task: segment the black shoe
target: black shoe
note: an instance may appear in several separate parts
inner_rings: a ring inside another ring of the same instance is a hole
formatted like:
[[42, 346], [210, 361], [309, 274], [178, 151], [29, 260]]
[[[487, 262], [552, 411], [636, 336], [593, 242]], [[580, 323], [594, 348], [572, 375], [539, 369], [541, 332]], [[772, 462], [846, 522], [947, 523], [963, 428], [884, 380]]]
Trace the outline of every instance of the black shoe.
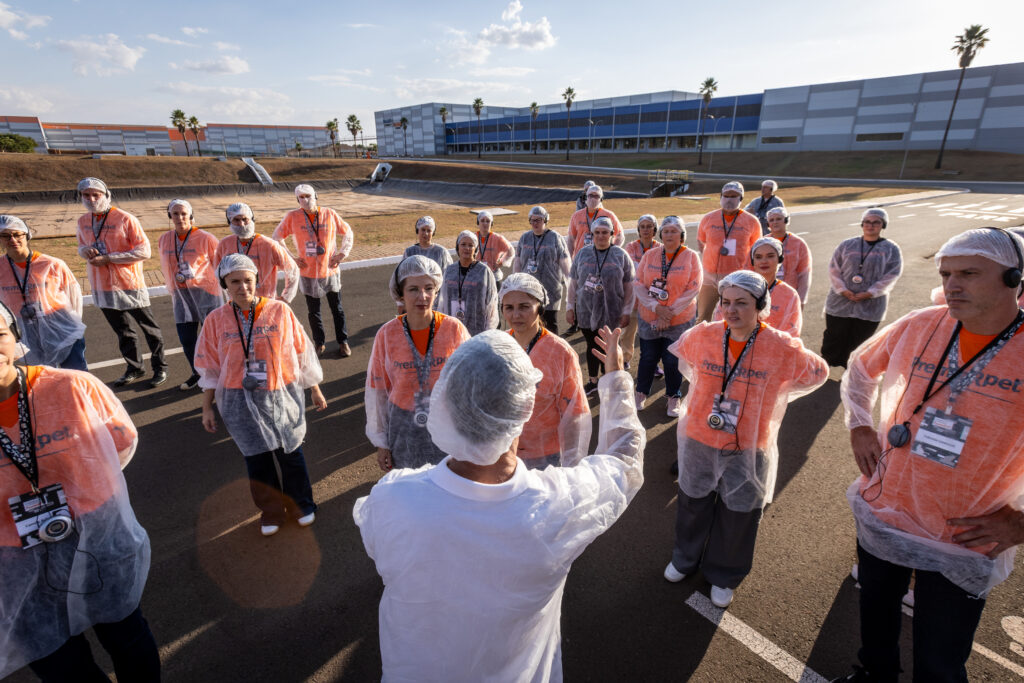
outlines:
[[598, 390], [596, 383], [592, 381], [588, 381], [584, 387], [585, 395], [590, 396], [597, 394]]
[[149, 384], [150, 388], [155, 388], [161, 385], [167, 381], [168, 377], [166, 371], [161, 369], [154, 372], [153, 376]]
[[578, 332], [579, 330], [578, 326], [574, 324], [569, 327], [566, 331], [565, 335], [570, 336]]
[[200, 377], [197, 373], [193, 373], [186, 381], [179, 385], [179, 390], [184, 391], [189, 391], [196, 388], [198, 384]]
[[125, 386], [143, 377], [145, 373], [140, 370], [133, 370], [129, 369], [119, 378], [113, 381], [111, 385], [115, 387], [120, 387]]
[[677, 476], [679, 475], [679, 470], [678, 459], [674, 459], [671, 464], [670, 471], [672, 475]]
[[874, 676], [868, 671], [862, 667], [857, 665], [853, 665], [854, 671], [846, 676], [832, 679], [831, 683], [842, 683], [846, 682], [865, 683], [870, 683], [873, 681], [881, 681], [882, 679]]

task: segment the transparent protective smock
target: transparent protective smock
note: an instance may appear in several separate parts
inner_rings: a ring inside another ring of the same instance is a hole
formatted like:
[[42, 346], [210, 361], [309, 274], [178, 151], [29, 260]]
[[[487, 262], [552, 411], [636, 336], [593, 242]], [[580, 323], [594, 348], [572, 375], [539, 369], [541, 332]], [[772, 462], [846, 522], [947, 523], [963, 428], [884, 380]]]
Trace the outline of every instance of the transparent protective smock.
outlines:
[[[304, 295], [319, 298], [330, 292], [338, 292], [341, 288], [340, 264], [331, 265], [331, 261], [339, 254], [342, 260], [348, 256], [354, 243], [353, 229], [333, 209], [319, 207], [312, 218], [301, 208], [289, 211], [275, 229], [272, 238], [282, 243], [289, 237], [293, 237], [299, 258], [305, 259], [305, 266], [300, 267], [300, 289]], [[337, 238], [341, 238], [340, 246]]]
[[613, 245], [602, 252], [592, 245], [583, 247], [575, 255], [571, 265], [567, 308], [574, 310], [578, 326], [584, 329], [597, 330], [606, 325], [613, 329], [618, 326], [619, 318], [624, 315], [629, 316], [634, 308], [635, 294], [632, 284], [636, 276], [632, 258], [620, 247]]
[[84, 251], [94, 247], [109, 258], [109, 263], [97, 266], [87, 264], [86, 269], [94, 302], [98, 307], [116, 310], [127, 310], [149, 306], [150, 300], [143, 273], [144, 262], [151, 257], [151, 246], [149, 240], [136, 217], [113, 206], [105, 216], [98, 217], [88, 213], [79, 218], [77, 227], [78, 253], [84, 258]]
[[560, 310], [571, 266], [571, 262], [564, 238], [553, 230], [545, 230], [542, 236], [536, 236], [532, 230], [526, 232], [519, 238], [517, 252], [513, 267], [514, 272], [525, 272], [534, 276], [540, 281], [548, 295], [549, 303], [546, 310]]
[[[678, 253], [665, 255], [664, 268], [662, 262], [665, 246], [659, 245], [647, 251], [641, 259], [633, 285], [639, 314], [638, 337], [648, 340], [662, 338], [675, 340], [691, 325], [696, 315], [696, 299], [703, 282], [703, 273], [700, 257], [696, 252], [680, 245]], [[653, 324], [657, 318], [656, 311], [659, 306], [669, 307], [673, 314], [666, 329], [654, 329]], [[657, 288], [665, 292], [664, 298], [652, 295], [651, 286], [663, 277], [666, 286]]]
[[[883, 321], [887, 309], [888, 297], [901, 274], [903, 266], [901, 250], [896, 243], [884, 238], [873, 243], [867, 242], [860, 236], [842, 241], [834, 251], [829, 264], [830, 289], [825, 304], [825, 313], [833, 316], [875, 321]], [[872, 298], [854, 303], [839, 293], [845, 289], [854, 293], [871, 292]]]
[[463, 275], [459, 261], [455, 262], [444, 271], [442, 303], [438, 310], [447, 315], [455, 317], [462, 321], [472, 336], [485, 330], [497, 328], [498, 323], [498, 311], [497, 292], [494, 275], [490, 269], [481, 262], [473, 262]]
[[192, 228], [185, 240], [179, 239], [173, 229], [160, 236], [158, 243], [159, 256], [166, 288], [171, 297], [175, 323], [202, 322], [208, 314], [224, 303], [225, 296], [216, 276], [213, 263], [218, 243], [213, 235], [203, 230]]

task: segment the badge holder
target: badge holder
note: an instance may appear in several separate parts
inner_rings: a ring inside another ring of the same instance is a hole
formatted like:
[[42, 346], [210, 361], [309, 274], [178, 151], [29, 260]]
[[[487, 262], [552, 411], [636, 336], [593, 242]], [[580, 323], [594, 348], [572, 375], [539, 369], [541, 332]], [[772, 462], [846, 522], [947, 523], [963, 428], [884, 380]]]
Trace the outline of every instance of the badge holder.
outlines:
[[864, 279], [862, 275], [858, 274], [856, 274], [851, 277], [851, 282], [854, 284], [859, 284], [863, 283]]
[[454, 307], [454, 314], [460, 321], [465, 319], [466, 315], [465, 310], [465, 303], [461, 300], [456, 300]]
[[26, 302], [19, 311], [20, 317], [24, 320], [30, 321], [36, 319], [40, 311], [39, 304], [34, 302], [30, 303]]
[[973, 422], [972, 420], [952, 413], [937, 410], [933, 407], [926, 407], [924, 416], [915, 436], [911, 449], [912, 453], [950, 468], [957, 466]]
[[267, 385], [267, 364], [265, 360], [252, 360], [246, 362], [245, 369], [245, 374], [242, 381], [243, 390], [254, 391], [261, 389], [265, 389]]
[[535, 257], [528, 260], [525, 269], [527, 273], [534, 274], [537, 272], [538, 268], [537, 263]]
[[414, 409], [413, 422], [416, 427], [425, 428], [427, 424], [429, 416], [429, 395], [424, 395], [420, 392], [416, 392], [414, 402]]
[[723, 398], [720, 394], [716, 394], [714, 399], [712, 411], [708, 416], [707, 421], [708, 426], [712, 429], [729, 433], [735, 433], [739, 418], [741, 403], [737, 400]]
[[75, 528], [71, 511], [68, 505], [65, 493], [61, 484], [55, 483], [33, 492], [11, 497], [8, 501], [23, 550], [45, 543], [53, 543], [61, 541], [71, 535]]
[[92, 247], [98, 251], [99, 255], [107, 255], [107, 248], [105, 243], [101, 241], [97, 241], [93, 243]]

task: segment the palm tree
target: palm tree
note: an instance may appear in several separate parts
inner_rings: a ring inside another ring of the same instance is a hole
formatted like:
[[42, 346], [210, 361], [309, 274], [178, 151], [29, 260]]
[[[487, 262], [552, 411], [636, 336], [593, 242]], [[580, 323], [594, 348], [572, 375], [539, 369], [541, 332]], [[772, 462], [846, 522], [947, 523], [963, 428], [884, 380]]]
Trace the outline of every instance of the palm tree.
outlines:
[[325, 125], [330, 137], [333, 156], [337, 157], [337, 150], [335, 141], [339, 132], [339, 126], [338, 119], [334, 118], [333, 120], [329, 120]]
[[445, 141], [444, 150], [444, 154], [447, 155], [447, 145], [446, 141], [447, 135], [446, 123], [449, 112], [446, 106], [441, 106], [439, 109], [439, 114], [442, 119], [442, 124], [443, 134]]
[[201, 156], [201, 149], [198, 135], [201, 127], [198, 118], [195, 116], [190, 116], [187, 122], [188, 127], [193, 133], [197, 149], [197, 156]]
[[533, 152], [536, 156], [537, 151], [536, 144], [536, 121], [539, 115], [539, 106], [535, 100], [529, 106], [531, 117], [531, 122], [532, 144]]
[[944, 153], [944, 149], [962, 84], [966, 69], [971, 63], [976, 54], [989, 41], [986, 36], [988, 29], [978, 24], [967, 27], [963, 34], [957, 36], [954, 44], [951, 50], [955, 51], [959, 56], [960, 75], [952, 103], [951, 109], [934, 169], [940, 169]]
[[482, 98], [477, 98], [473, 101], [472, 106], [473, 110], [478, 120], [478, 158], [481, 158], [482, 154], [482, 139], [480, 117], [484, 104]]
[[350, 114], [346, 121], [346, 125], [347, 129], [353, 138], [354, 157], [358, 158], [357, 142], [356, 141], [357, 135], [362, 129], [361, 123], [355, 114]]
[[400, 126], [403, 131], [403, 152], [404, 156], [408, 156], [407, 149], [407, 136], [406, 132], [408, 125], [408, 119], [403, 116], [400, 120]]
[[569, 160], [570, 132], [570, 122], [569, 117], [572, 104], [577, 95], [574, 90], [570, 85], [562, 94], [567, 111], [566, 134], [566, 161]]
[[707, 112], [712, 96], [718, 87], [717, 81], [712, 76], [703, 81], [699, 90], [702, 96], [703, 103], [704, 115], [700, 117], [699, 125], [700, 127], [697, 144], [698, 148], [698, 165], [702, 165], [703, 137], [704, 126], [707, 116]]
[[172, 111], [170, 118], [172, 125], [176, 127], [182, 137], [183, 143], [184, 141], [187, 156], [191, 156], [185, 135], [187, 123], [186, 115], [182, 109], [176, 109]]

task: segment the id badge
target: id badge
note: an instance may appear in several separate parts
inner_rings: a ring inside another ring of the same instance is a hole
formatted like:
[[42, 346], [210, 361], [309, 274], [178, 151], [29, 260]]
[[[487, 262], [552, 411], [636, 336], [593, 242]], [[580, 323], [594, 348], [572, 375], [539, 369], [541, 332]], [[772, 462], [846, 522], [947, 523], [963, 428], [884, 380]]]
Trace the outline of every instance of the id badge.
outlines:
[[461, 321], [465, 319], [465, 301], [457, 299], [453, 301], [452, 310], [453, 315]]
[[536, 273], [538, 269], [537, 262], [535, 258], [530, 258], [527, 262], [525, 269], [527, 273], [534, 274]]
[[19, 312], [20, 317], [25, 321], [33, 321], [42, 316], [42, 310], [39, 302], [26, 302], [21, 308]]
[[106, 244], [101, 241], [97, 241], [93, 243], [92, 247], [98, 251], [100, 255], [105, 255], [108, 253]]
[[741, 405], [740, 401], [733, 399], [723, 398], [720, 394], [716, 394], [714, 400], [715, 412], [719, 413], [725, 420], [721, 430], [730, 433], [735, 433], [739, 418]]
[[182, 283], [194, 278], [194, 273], [189, 263], [184, 261], [178, 261], [178, 271], [175, 277], [177, 282]]
[[28, 493], [11, 497], [8, 502], [23, 549], [27, 549], [48, 541], [57, 541], [69, 535], [74, 529], [71, 512], [67, 502], [66, 495], [61, 484], [55, 483], [40, 489], [39, 494]]
[[725, 240], [724, 240], [722, 249], [724, 250], [723, 255], [734, 256], [736, 255], [736, 238], [730, 238]]
[[656, 278], [649, 287], [648, 292], [649, 296], [660, 301], [666, 301], [668, 298], [667, 284], [664, 278]]
[[267, 364], [266, 360], [253, 360], [247, 361], [245, 367], [245, 376], [243, 379], [243, 387], [249, 390], [267, 389]]
[[587, 278], [584, 284], [584, 289], [589, 293], [601, 293], [604, 289], [602, 282], [597, 276], [591, 275], [587, 277]]
[[416, 427], [422, 428], [426, 428], [429, 415], [429, 409], [430, 395], [417, 391], [414, 398], [413, 422]]
[[318, 254], [318, 244], [314, 241], [305, 241], [305, 255], [308, 257], [316, 257]]
[[590, 246], [593, 242], [593, 237], [592, 233], [588, 231], [588, 232], [584, 234], [584, 246]]
[[911, 449], [912, 453], [928, 459], [951, 468], [956, 468], [972, 424], [973, 420], [952, 413], [937, 410], [933, 407], [926, 407], [924, 417], [917, 430]]

